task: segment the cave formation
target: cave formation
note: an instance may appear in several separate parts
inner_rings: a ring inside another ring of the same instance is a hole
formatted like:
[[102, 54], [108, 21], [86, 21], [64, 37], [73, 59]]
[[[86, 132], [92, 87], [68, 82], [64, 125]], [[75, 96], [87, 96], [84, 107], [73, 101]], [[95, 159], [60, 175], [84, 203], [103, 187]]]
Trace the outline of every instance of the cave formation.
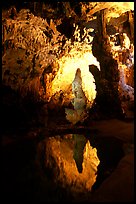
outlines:
[[3, 160], [2, 164], [3, 176], [2, 182], [4, 199], [9, 195], [14, 200], [23, 196], [23, 200], [52, 201], [85, 201], [95, 202], [114, 201], [134, 201], [133, 177], [134, 171], [133, 167], [134, 157], [134, 2], [51, 2], [25, 2], [13, 4], [2, 2], [2, 84], [1, 88], [2, 98], [2, 120], [1, 127]]

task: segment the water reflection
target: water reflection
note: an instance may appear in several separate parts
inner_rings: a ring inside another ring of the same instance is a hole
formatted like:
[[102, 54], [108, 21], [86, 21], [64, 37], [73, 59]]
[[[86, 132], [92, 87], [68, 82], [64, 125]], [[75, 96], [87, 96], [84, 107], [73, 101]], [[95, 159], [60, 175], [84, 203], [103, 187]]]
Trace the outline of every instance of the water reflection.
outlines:
[[63, 135], [59, 135], [52, 137], [47, 138], [43, 141], [41, 141], [41, 143], [39, 147], [39, 157], [38, 161], [40, 161], [40, 158], [43, 158], [44, 162], [44, 164], [43, 164], [45, 172], [49, 172], [50, 179], [54, 182], [55, 182], [55, 185], [59, 185], [60, 186], [73, 196], [76, 196], [78, 199], [78, 196], [92, 190], [92, 187], [96, 181], [97, 175], [97, 168], [100, 162], [99, 158], [97, 156], [97, 150], [96, 148], [91, 146], [90, 142], [84, 135], [78, 134], [67, 134]]
[[85, 146], [87, 142], [87, 140], [84, 135], [77, 134], [73, 134], [72, 137], [74, 141], [73, 157], [76, 163], [77, 168], [79, 173], [82, 173], [83, 167], [82, 168], [83, 158], [83, 154]]

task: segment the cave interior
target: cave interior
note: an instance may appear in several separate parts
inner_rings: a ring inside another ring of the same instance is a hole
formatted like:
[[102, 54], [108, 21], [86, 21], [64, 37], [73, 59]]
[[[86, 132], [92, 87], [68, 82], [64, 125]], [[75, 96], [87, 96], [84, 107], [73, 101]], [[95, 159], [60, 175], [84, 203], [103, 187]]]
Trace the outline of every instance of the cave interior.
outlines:
[[134, 2], [40, 2], [2, 3], [2, 81], [1, 90], [2, 96], [1, 125], [2, 147], [2, 200], [13, 200], [51, 202], [57, 201], [110, 202], [134, 202]]

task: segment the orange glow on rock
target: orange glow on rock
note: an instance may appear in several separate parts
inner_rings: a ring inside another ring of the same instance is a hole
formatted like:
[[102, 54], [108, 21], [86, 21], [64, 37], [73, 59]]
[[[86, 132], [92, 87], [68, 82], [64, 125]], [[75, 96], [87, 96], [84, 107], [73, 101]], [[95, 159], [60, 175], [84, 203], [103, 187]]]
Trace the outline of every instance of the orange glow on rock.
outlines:
[[64, 135], [64, 139], [59, 136], [54, 137], [46, 139], [46, 156], [45, 165], [53, 170], [54, 180], [57, 182], [61, 183], [61, 184], [64, 188], [68, 187], [73, 194], [81, 193], [85, 192], [90, 191], [93, 185], [96, 181], [97, 173], [97, 168], [100, 162], [100, 161], [97, 156], [97, 149], [92, 147], [90, 144], [89, 139], [87, 142], [84, 148], [83, 155], [83, 161], [82, 166], [83, 168], [82, 173], [79, 173], [77, 168], [76, 163], [73, 157], [74, 146], [74, 142], [72, 138], [72, 134]]
[[[57, 62], [59, 65], [59, 70], [56, 76], [52, 82], [52, 88], [51, 95], [53, 95], [61, 90], [65, 92], [69, 87], [74, 79], [77, 68], [80, 68], [81, 72], [82, 82], [82, 88], [88, 100], [89, 106], [92, 104], [96, 96], [96, 92], [95, 81], [93, 76], [89, 71], [89, 65], [91, 64], [95, 64], [100, 70], [100, 67], [99, 63], [92, 53], [92, 47], [91, 45], [87, 43], [86, 39], [82, 42], [80, 42], [79, 31], [80, 30], [76, 29], [75, 34], [77, 41], [76, 41], [73, 46], [70, 41], [68, 42], [71, 49], [70, 52], [66, 53], [62, 58], [57, 60]], [[69, 96], [70, 101], [73, 97], [72, 91], [70, 95]], [[93, 40], [92, 36], [90, 40]]]

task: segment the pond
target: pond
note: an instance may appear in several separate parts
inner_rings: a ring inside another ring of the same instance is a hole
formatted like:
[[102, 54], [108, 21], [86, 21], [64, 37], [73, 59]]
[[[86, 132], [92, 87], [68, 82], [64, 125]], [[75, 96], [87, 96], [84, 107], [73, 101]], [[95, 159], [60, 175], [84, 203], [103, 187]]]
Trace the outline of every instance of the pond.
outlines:
[[90, 201], [91, 196], [108, 176], [112, 174], [120, 160], [124, 155], [122, 143], [118, 138], [98, 137], [89, 130], [80, 129], [78, 132], [75, 128], [75, 131], [71, 131], [67, 130], [58, 132], [56, 136], [53, 134], [38, 142], [36, 141], [22, 142], [9, 148], [4, 148], [3, 153], [3, 176], [2, 181], [4, 199], [6, 200], [7, 196], [7, 192], [11, 199], [17, 200], [21, 198], [25, 201], [40, 201], [44, 202], [49, 201], [51, 202], [56, 201]]
[[39, 167], [42, 163], [42, 168], [44, 176], [47, 176], [53, 184], [57, 188], [61, 189], [58, 194], [58, 195], [63, 191], [61, 196], [68, 200], [81, 201], [85, 200], [90, 199], [91, 194], [99, 187], [106, 178], [112, 174], [120, 160], [124, 156], [124, 152], [122, 147], [122, 143], [119, 139], [113, 138], [98, 138], [93, 135], [90, 136], [90, 133], [82, 134], [64, 134], [60, 133], [62, 134], [47, 138], [39, 143], [38, 152]]

